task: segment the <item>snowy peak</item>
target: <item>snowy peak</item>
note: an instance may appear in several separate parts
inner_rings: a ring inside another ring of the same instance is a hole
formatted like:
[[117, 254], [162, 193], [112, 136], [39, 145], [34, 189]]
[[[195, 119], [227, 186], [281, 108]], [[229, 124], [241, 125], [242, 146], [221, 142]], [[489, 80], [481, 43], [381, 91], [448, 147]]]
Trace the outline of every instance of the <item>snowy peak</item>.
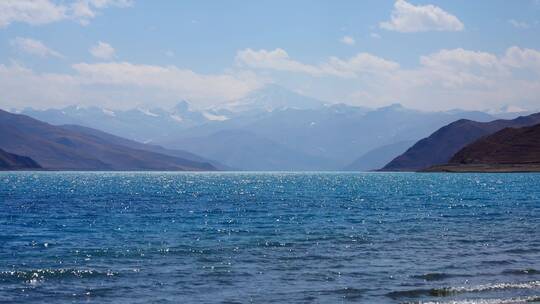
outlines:
[[260, 89], [249, 94], [245, 97], [229, 103], [225, 108], [234, 112], [269, 112], [280, 109], [292, 108], [297, 109], [314, 109], [323, 107], [325, 103], [317, 99], [299, 94], [277, 85], [268, 85]]
[[202, 113], [202, 114], [207, 120], [212, 121], [224, 121], [229, 119], [230, 118], [224, 115], [221, 115], [207, 111], [205, 112]]
[[393, 104], [376, 109], [379, 111], [405, 111], [409, 110], [399, 103], [393, 103]]
[[141, 108], [136, 109], [143, 114], [151, 117], [159, 117], [159, 115], [155, 113], [150, 110]]
[[180, 114], [183, 113], [190, 111], [190, 105], [186, 100], [182, 100], [178, 102], [171, 110], [172, 113]]
[[115, 117], [116, 115], [114, 111], [107, 109], [103, 108], [101, 109], [103, 113], [104, 114], [111, 117]]

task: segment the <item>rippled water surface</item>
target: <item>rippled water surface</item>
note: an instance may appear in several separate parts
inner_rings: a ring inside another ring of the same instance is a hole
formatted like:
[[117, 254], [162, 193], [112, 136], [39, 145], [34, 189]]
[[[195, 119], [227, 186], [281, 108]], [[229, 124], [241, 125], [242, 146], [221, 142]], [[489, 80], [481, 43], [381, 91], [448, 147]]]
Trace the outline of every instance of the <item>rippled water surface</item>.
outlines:
[[0, 303], [335, 303], [348, 302], [371, 303], [520, 303], [540, 301], [540, 174], [417, 174], [263, 173], [25, 173], [0, 173]]

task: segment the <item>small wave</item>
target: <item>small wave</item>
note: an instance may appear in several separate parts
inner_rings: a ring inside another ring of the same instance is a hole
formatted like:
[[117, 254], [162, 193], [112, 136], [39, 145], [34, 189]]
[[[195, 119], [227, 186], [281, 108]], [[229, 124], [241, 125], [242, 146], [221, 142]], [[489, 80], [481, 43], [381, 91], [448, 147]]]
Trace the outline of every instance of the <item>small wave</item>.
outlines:
[[520, 275], [533, 275], [540, 274], [540, 271], [535, 269], [530, 268], [528, 269], [516, 269], [506, 270], [502, 272], [503, 274]]
[[28, 283], [34, 283], [50, 279], [79, 278], [106, 277], [117, 276], [118, 272], [108, 271], [101, 271], [90, 269], [74, 269], [62, 268], [60, 269], [38, 269], [22, 271], [23, 270], [4, 271], [0, 272], [0, 281], [16, 280], [17, 281], [24, 281]]
[[540, 281], [530, 281], [532, 282], [512, 283], [499, 283], [479, 285], [471, 287], [454, 287], [450, 288], [442, 289], [447, 291], [451, 294], [455, 293], [476, 292], [490, 291], [494, 290], [513, 289], [532, 289], [540, 287]]
[[342, 298], [350, 300], [354, 300], [359, 299], [364, 295], [365, 290], [356, 288], [346, 287], [346, 288], [330, 290], [324, 290], [319, 292], [320, 294], [337, 295]]
[[536, 248], [514, 248], [516, 249], [511, 249], [504, 251], [505, 253], [518, 254], [527, 254], [540, 252], [540, 250]]
[[486, 265], [508, 265], [512, 264], [516, 262], [515, 260], [491, 260], [487, 261], [482, 261], [481, 264]]
[[412, 278], [421, 279], [427, 281], [437, 281], [444, 280], [448, 278], [457, 277], [455, 276], [460, 276], [462, 275], [458, 275], [446, 273], [425, 273], [427, 274], [417, 275], [413, 275]]
[[458, 294], [467, 293], [483, 292], [488, 291], [510, 289], [532, 289], [540, 287], [540, 281], [530, 281], [532, 282], [514, 283], [501, 283], [487, 284], [472, 286], [452, 287], [428, 289], [416, 289], [400, 291], [396, 291], [388, 293], [387, 296], [395, 299], [398, 298], [413, 298], [423, 296], [445, 297]]
[[430, 295], [430, 293], [431, 289], [410, 289], [412, 290], [395, 291], [388, 293], [387, 296], [393, 299], [408, 298], [416, 298], [422, 296]]
[[[535, 303], [540, 302], [540, 296], [531, 296], [529, 297], [524, 297], [504, 299], [479, 299], [461, 300], [457, 300], [445, 302], [414, 302], [420, 304], [512, 304], [531, 303]], [[412, 304], [414, 303], [409, 303]]]

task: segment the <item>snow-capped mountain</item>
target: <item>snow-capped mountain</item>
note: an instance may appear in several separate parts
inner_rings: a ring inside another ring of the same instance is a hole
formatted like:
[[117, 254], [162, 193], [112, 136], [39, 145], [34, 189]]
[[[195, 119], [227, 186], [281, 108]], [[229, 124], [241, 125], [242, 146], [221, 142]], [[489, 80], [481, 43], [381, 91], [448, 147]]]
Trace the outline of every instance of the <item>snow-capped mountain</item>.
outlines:
[[127, 110], [114, 110], [106, 108], [72, 106], [61, 109], [38, 110], [24, 109], [22, 113], [55, 125], [74, 124], [99, 129], [116, 135], [146, 143], [151, 142], [169, 148], [182, 149], [222, 163], [227, 166], [241, 169], [262, 170], [281, 170], [292, 169], [301, 170], [342, 169], [364, 154], [379, 147], [405, 141], [415, 141], [428, 135], [442, 126], [458, 119], [465, 118], [480, 121], [488, 121], [495, 118], [483, 112], [455, 110], [444, 112], [424, 112], [411, 109], [396, 104], [376, 109], [372, 109], [342, 104], [326, 104], [319, 100], [289, 91], [279, 86], [271, 85], [219, 108], [198, 110], [192, 108], [188, 101], [182, 100], [171, 109], [149, 108], [138, 108]]
[[152, 142], [159, 138], [170, 136], [182, 130], [209, 122], [216, 121], [224, 121], [230, 118], [226, 114], [212, 110], [199, 111], [191, 109], [190, 105], [187, 101], [183, 100], [170, 109], [150, 108], [144, 108], [140, 107], [127, 110], [114, 110], [106, 108], [93, 107], [71, 106], [59, 109], [36, 110], [28, 108], [18, 112], [55, 125], [74, 124], [100, 129], [107, 132], [139, 141], [146, 142]]
[[270, 84], [260, 89], [255, 91], [240, 99], [231, 102], [225, 105], [224, 109], [234, 112], [258, 112], [262, 111], [269, 112], [277, 110], [290, 109], [315, 109], [323, 107], [326, 104], [323, 101], [294, 92], [274, 84]]

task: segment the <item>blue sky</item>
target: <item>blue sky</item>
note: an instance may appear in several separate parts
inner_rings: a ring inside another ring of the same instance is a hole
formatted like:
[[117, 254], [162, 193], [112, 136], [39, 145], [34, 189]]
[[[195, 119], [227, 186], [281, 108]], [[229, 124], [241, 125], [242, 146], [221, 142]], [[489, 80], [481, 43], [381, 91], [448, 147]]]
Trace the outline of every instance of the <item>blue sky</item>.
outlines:
[[504, 106], [540, 110], [540, 0], [505, 1], [499, 0], [459, 1], [412, 0], [408, 1], [189, 1], [91, 0], [56, 1], [50, 0], [4, 0], [0, 4], [0, 107], [19, 108], [30, 106], [39, 108], [60, 107], [72, 104], [95, 105], [111, 108], [126, 108], [144, 105], [167, 107], [182, 99], [188, 99], [195, 108], [218, 106], [246, 95], [269, 83], [276, 83], [292, 90], [328, 101], [376, 107], [398, 102], [410, 107], [428, 110], [460, 108], [495, 110]]

